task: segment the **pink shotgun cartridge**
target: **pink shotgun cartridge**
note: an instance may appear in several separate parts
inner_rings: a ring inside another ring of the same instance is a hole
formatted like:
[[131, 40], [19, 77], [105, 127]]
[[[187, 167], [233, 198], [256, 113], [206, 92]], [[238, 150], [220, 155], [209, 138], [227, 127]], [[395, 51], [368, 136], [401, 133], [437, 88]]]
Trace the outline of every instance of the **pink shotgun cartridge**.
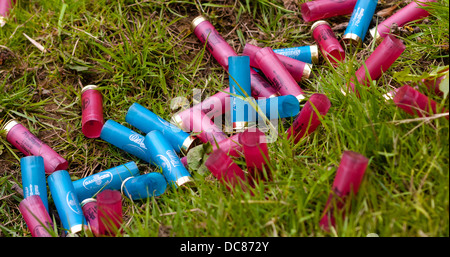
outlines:
[[[374, 51], [368, 58], [365, 62], [368, 72], [372, 80], [377, 80], [383, 73], [387, 71], [392, 64], [396, 61], [406, 48], [401, 40], [392, 35], [388, 35], [378, 47]], [[356, 72], [356, 77], [359, 83], [363, 85], [370, 86], [369, 78], [366, 75], [366, 70], [363, 64]], [[353, 91], [355, 91], [355, 85], [350, 81], [350, 85]]]
[[11, 143], [15, 147], [27, 156], [35, 155], [43, 157], [44, 161], [45, 173], [50, 174], [58, 170], [64, 170], [68, 168], [68, 162], [55, 151], [39, 139], [34, 135], [26, 128], [21, 124], [16, 121], [17, 120], [12, 119], [7, 122], [1, 127], [0, 126], [0, 131], [4, 130], [5, 132], [7, 141]]
[[191, 24], [191, 28], [199, 40], [204, 44], [206, 43], [206, 48], [225, 70], [228, 70], [228, 56], [238, 56], [234, 50], [223, 38], [210, 22], [203, 16], [198, 16], [192, 20]]
[[315, 40], [319, 46], [324, 57], [329, 60], [333, 64], [337, 64], [345, 59], [345, 52], [341, 45], [337, 39], [328, 22], [321, 20], [314, 23], [311, 28], [312, 33]]
[[226, 152], [222, 151], [221, 149], [217, 149], [211, 154], [205, 163], [205, 165], [217, 179], [226, 185], [227, 189], [231, 190], [237, 186], [239, 186], [244, 190], [246, 190], [246, 187], [244, 183], [246, 180], [245, 174], [241, 168], [228, 156]]
[[[416, 90], [410, 86], [404, 85], [398, 89], [393, 100], [396, 105], [403, 110], [411, 115], [416, 115], [420, 117], [429, 117], [429, 116], [437, 113], [446, 112], [445, 108], [440, 111], [437, 110], [437, 103], [423, 94]], [[447, 120], [450, 117], [446, 116]]]
[[256, 179], [260, 178], [264, 179], [264, 174], [262, 174], [263, 170], [264, 170], [268, 173], [266, 178], [270, 179], [270, 171], [268, 167], [269, 158], [268, 151], [265, 134], [256, 128], [256, 131], [251, 131], [248, 129], [241, 133], [239, 133], [239, 141], [243, 148], [244, 156], [246, 161], [247, 167], [247, 171], [250, 173], [251, 177]]
[[88, 224], [88, 226], [90, 230], [96, 237], [100, 236], [99, 223], [98, 215], [97, 200], [93, 198], [87, 198], [80, 203], [83, 213]]
[[423, 8], [427, 2], [436, 2], [436, 0], [422, 0], [420, 1], [413, 1], [379, 24], [375, 27], [370, 30], [369, 31], [373, 38], [374, 38], [378, 41], [386, 37], [389, 33], [392, 25], [395, 23], [400, 27], [401, 27], [410, 22], [424, 18], [429, 16], [429, 12]]
[[357, 0], [338, 0], [340, 1], [332, 0], [317, 0], [315, 1], [311, 1], [301, 4], [300, 8], [303, 20], [307, 22], [310, 22], [322, 19], [330, 18], [331, 17], [352, 14], [353, 11], [356, 4]]
[[305, 97], [302, 90], [295, 80], [286, 68], [281, 62], [271, 48], [267, 47], [261, 49], [255, 54], [254, 61], [272, 84], [273, 87], [282, 95], [293, 95], [301, 102]]
[[91, 138], [96, 138], [100, 137], [102, 127], [104, 123], [103, 112], [102, 97], [101, 93], [97, 90], [97, 86], [93, 85], [88, 85], [82, 89], [81, 93], [82, 105], [82, 132], [86, 137]]
[[32, 195], [21, 201], [19, 205], [19, 209], [31, 233], [32, 237], [52, 237], [52, 235], [48, 232], [51, 231], [53, 226], [52, 221], [39, 195]]
[[324, 230], [329, 231], [331, 226], [335, 227], [335, 219], [333, 213], [334, 206], [341, 210], [344, 205], [347, 197], [352, 193], [356, 195], [358, 191], [366, 169], [368, 164], [368, 159], [364, 156], [358, 153], [351, 151], [345, 151], [342, 157], [333, 183], [332, 190], [327, 201], [320, 224], [320, 225]]
[[[274, 53], [279, 60], [284, 66], [296, 82], [299, 82], [310, 77], [312, 66], [312, 64], [306, 63], [286, 56], [279, 54]], [[255, 68], [260, 69], [259, 63], [256, 62], [256, 53], [262, 49], [262, 48], [256, 46], [248, 43], [245, 46], [242, 54], [250, 57], [250, 65]]]
[[100, 234], [105, 235], [110, 235], [114, 236], [120, 233], [120, 228], [123, 222], [122, 207], [122, 197], [120, 192], [115, 190], [106, 189], [97, 195], [98, 220], [99, 226], [99, 230]]
[[321, 122], [312, 105], [314, 106], [322, 117], [326, 115], [328, 111], [331, 106], [330, 102], [326, 95], [316, 93], [311, 96], [308, 100], [291, 126], [286, 133], [288, 134], [288, 138], [294, 137], [294, 143], [298, 143], [302, 138], [314, 132]]

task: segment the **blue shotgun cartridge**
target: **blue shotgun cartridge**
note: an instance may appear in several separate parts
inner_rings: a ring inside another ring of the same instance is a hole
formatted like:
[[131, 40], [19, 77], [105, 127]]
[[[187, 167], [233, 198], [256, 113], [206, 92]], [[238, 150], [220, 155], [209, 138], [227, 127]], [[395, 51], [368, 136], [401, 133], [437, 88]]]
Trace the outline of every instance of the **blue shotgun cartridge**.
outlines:
[[84, 216], [69, 174], [66, 170], [60, 170], [51, 174], [48, 178], [48, 183], [50, 191], [61, 221], [64, 227], [70, 234], [74, 234], [79, 232], [87, 228], [87, 224]]
[[159, 131], [164, 135], [175, 150], [176, 150], [178, 154], [181, 150], [185, 155], [195, 144], [195, 139], [189, 134], [172, 124], [163, 119], [151, 111], [141, 105], [135, 102], [128, 110], [125, 118], [126, 122], [140, 130], [146, 134], [153, 130]]
[[[230, 93], [240, 96], [243, 98], [247, 98], [251, 96], [251, 84], [250, 61], [250, 56], [229, 56], [228, 59], [229, 82], [230, 88]], [[248, 127], [248, 121], [254, 121], [254, 117], [251, 115], [253, 108], [244, 100], [233, 95], [230, 95], [230, 104], [232, 111], [232, 119], [233, 129], [238, 130], [242, 130]]]
[[[295, 96], [291, 95], [287, 95], [281, 96], [271, 98], [263, 99], [259, 99], [256, 101], [260, 110], [264, 113], [267, 118], [272, 119], [285, 118], [292, 117], [298, 114], [300, 110], [300, 104], [298, 100]], [[258, 114], [258, 118], [260, 117]]]
[[120, 190], [122, 184], [125, 179], [129, 177], [138, 176], [139, 174], [139, 170], [135, 162], [132, 161], [100, 172], [72, 182], [77, 195], [79, 201], [81, 202], [86, 199], [92, 197], [101, 190], [109, 189], [112, 190]]
[[147, 162], [148, 162], [150, 157], [147, 149], [144, 144], [144, 136], [112, 120], [107, 120], [103, 126], [101, 131], [100, 138], [113, 145]]
[[319, 56], [318, 47], [317, 45], [312, 45], [310, 46], [303, 46], [287, 48], [273, 49], [273, 51], [277, 54], [279, 54], [288, 57], [307, 63], [313, 64], [317, 64], [319, 60]]
[[149, 132], [145, 137], [144, 143], [149, 150], [152, 162], [159, 167], [162, 168], [163, 174], [169, 185], [174, 184], [176, 186], [180, 186], [193, 181], [191, 176], [187, 169], [184, 166], [171, 145], [163, 136], [161, 132], [155, 130]]
[[356, 46], [360, 46], [367, 33], [370, 24], [374, 15], [376, 7], [378, 3], [378, 0], [358, 0], [355, 6], [351, 17], [348, 25], [344, 33], [343, 40], [348, 43], [351, 43]]
[[22, 180], [24, 199], [30, 196], [35, 195], [39, 195], [41, 198], [44, 205], [49, 213], [46, 181], [44, 161], [43, 157], [39, 156], [28, 156], [26, 157], [21, 157], [20, 161]]
[[123, 194], [132, 200], [146, 199], [146, 198], [159, 196], [163, 194], [167, 187], [167, 183], [164, 177], [161, 173], [154, 172], [149, 173], [134, 177], [130, 177], [124, 180], [121, 187], [122, 194]]

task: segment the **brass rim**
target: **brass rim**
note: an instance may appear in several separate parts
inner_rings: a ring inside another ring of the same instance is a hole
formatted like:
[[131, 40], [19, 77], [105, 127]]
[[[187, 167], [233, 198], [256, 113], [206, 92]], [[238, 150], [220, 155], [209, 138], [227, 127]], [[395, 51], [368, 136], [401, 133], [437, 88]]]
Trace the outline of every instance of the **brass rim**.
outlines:
[[88, 203], [92, 202], [96, 202], [98, 201], [94, 198], [88, 198], [84, 200], [80, 203], [81, 207], [82, 207]]
[[183, 143], [181, 147], [181, 151], [185, 154], [187, 154], [189, 150], [193, 147], [194, 143], [195, 141], [196, 143], [196, 139], [193, 137], [192, 136], [188, 136]]
[[311, 27], [310, 31], [313, 32], [315, 29], [316, 28], [321, 25], [327, 25], [331, 27], [329, 23], [328, 22], [323, 20], [318, 20], [320, 21], [315, 22]]
[[0, 132], [1, 134], [1, 136], [6, 136], [9, 132], [15, 125], [19, 124], [16, 120], [12, 119], [8, 121], [1, 127], [0, 126], [0, 131], [4, 131], [5, 132]]
[[277, 93], [275, 93], [271, 95], [267, 98], [272, 98], [277, 97], [280, 95]]
[[243, 121], [239, 122], [233, 122], [233, 129], [238, 131], [242, 130], [246, 130], [244, 129], [248, 128], [248, 122], [246, 121]]
[[176, 114], [171, 118], [172, 122], [173, 123], [177, 126], [181, 128], [183, 128], [183, 122], [180, 115]]
[[362, 42], [361, 38], [357, 35], [353, 33], [348, 33], [344, 35], [343, 39], [347, 44], [350, 43], [355, 46], [358, 47], [360, 46]]
[[197, 26], [204, 21], [208, 20], [203, 16], [201, 15], [199, 16], [198, 16], [192, 20], [191, 25], [191, 30], [194, 31]]
[[316, 45], [312, 45], [311, 47], [310, 45], [311, 59], [313, 64], [318, 64], [319, 62], [319, 57], [318, 46]]
[[297, 96], [296, 97], [299, 102], [300, 103], [305, 102], [307, 100], [305, 96], [302, 94], [301, 94]]
[[2, 16], [0, 16], [0, 27], [3, 27], [6, 23], [6, 18]]
[[194, 183], [193, 179], [189, 176], [186, 176], [182, 177], [176, 180], [177, 187], [178, 186], [182, 186], [182, 185]]
[[81, 93], [83, 93], [88, 90], [93, 89], [95, 89], [99, 87], [95, 85], [88, 85], [84, 87], [83, 87], [81, 91]]
[[303, 71], [302, 77], [308, 79], [310, 76], [312, 68], [312, 64], [306, 63]]

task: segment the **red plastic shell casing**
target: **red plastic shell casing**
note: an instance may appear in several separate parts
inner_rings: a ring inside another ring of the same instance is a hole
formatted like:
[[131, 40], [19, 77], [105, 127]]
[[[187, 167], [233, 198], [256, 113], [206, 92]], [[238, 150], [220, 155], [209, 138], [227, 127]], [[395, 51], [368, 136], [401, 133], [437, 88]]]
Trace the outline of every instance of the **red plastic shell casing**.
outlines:
[[368, 159], [364, 156], [358, 153], [351, 151], [345, 151], [342, 157], [333, 183], [332, 190], [333, 191], [329, 196], [324, 210], [322, 219], [320, 221], [320, 226], [325, 230], [329, 232], [330, 226], [335, 226], [335, 219], [333, 214], [334, 206], [341, 210], [344, 205], [347, 197], [353, 192], [353, 195], [356, 195], [358, 191], [366, 169], [368, 164]]
[[51, 219], [39, 195], [32, 195], [21, 201], [19, 205], [19, 209], [33, 237], [52, 237], [52, 235], [47, 231], [52, 230], [53, 224]]
[[341, 45], [337, 39], [328, 22], [320, 20], [313, 24], [311, 28], [312, 33], [315, 40], [319, 46], [324, 57], [330, 61], [333, 64], [339, 63], [345, 59], [345, 52]]
[[315, 1], [311, 1], [301, 4], [300, 8], [303, 20], [307, 22], [310, 22], [322, 19], [330, 18], [331, 17], [343, 15], [352, 14], [353, 11], [356, 4], [357, 0], [317, 0]]
[[120, 233], [120, 229], [123, 222], [122, 207], [122, 197], [120, 192], [118, 191], [106, 189], [97, 195], [98, 220], [99, 226], [99, 230], [100, 234], [105, 235], [110, 235], [114, 236]]
[[308, 100], [291, 126], [286, 133], [288, 133], [288, 138], [294, 137], [294, 143], [299, 142], [303, 137], [308, 135], [315, 131], [318, 126], [320, 125], [320, 121], [319, 117], [312, 106], [313, 104], [321, 116], [325, 116], [331, 106], [331, 104], [327, 96], [323, 94], [316, 93], [311, 96]]
[[102, 127], [104, 123], [103, 112], [102, 96], [100, 92], [96, 90], [97, 86], [90, 85], [83, 88], [81, 97], [82, 103], [82, 132], [86, 137], [91, 138], [97, 138], [100, 136]]
[[55, 151], [50, 147], [44, 143], [34, 135], [26, 128], [15, 120], [11, 120], [4, 124], [5, 125], [1, 128], [6, 131], [6, 137], [7, 141], [11, 143], [15, 147], [27, 156], [31, 156], [31, 155], [43, 157], [44, 161], [45, 173], [50, 174], [58, 170], [66, 170], [68, 167], [68, 162]]

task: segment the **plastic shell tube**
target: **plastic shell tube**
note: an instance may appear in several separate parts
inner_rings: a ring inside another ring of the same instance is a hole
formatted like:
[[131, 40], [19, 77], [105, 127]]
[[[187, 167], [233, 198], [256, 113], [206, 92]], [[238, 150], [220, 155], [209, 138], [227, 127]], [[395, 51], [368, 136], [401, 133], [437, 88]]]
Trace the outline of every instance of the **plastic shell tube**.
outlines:
[[272, 84], [275, 89], [277, 89], [280, 95], [293, 95], [301, 102], [305, 98], [302, 91], [300, 87], [288, 71], [275, 54], [271, 48], [266, 47], [258, 51], [255, 55], [254, 60], [261, 70], [269, 80]]
[[[267, 164], [269, 161], [268, 149], [266, 141], [265, 134], [256, 128], [256, 131], [247, 130], [239, 134], [239, 141], [243, 148], [244, 156], [246, 161], [247, 167], [248, 172], [250, 173], [251, 177], [256, 179], [259, 177], [263, 178], [265, 177], [262, 173], [264, 169], [268, 172], [269, 170]], [[271, 178], [270, 173], [266, 177]]]
[[51, 194], [55, 205], [64, 228], [71, 234], [74, 234], [79, 232], [86, 228], [86, 221], [83, 214], [82, 210], [71, 181], [69, 173], [65, 170], [60, 170], [51, 174], [48, 178], [48, 183]]
[[240, 186], [245, 192], [246, 188], [245, 183], [246, 179], [245, 175], [242, 169], [228, 156], [226, 152], [222, 151], [221, 148], [213, 151], [205, 163], [205, 165], [209, 170], [218, 180], [226, 185], [227, 189], [231, 191], [234, 187]]
[[334, 64], [341, 62], [345, 59], [345, 52], [341, 45], [337, 39], [328, 22], [321, 20], [314, 23], [311, 27], [312, 34], [315, 40], [319, 46], [324, 57]]
[[44, 205], [40, 196], [36, 195], [33, 195], [26, 198], [20, 202], [19, 206], [19, 210], [23, 217], [31, 233], [32, 237], [53, 237], [48, 231], [52, 231], [53, 224], [51, 219]]
[[229, 59], [229, 72], [230, 76], [229, 80], [230, 86], [230, 93], [235, 94], [241, 96], [245, 98], [251, 96], [250, 62], [250, 58], [247, 56], [231, 56], [227, 59]]
[[160, 173], [152, 172], [140, 176], [127, 178], [122, 184], [121, 189], [122, 193], [130, 199], [135, 200], [146, 199], [152, 197], [156, 197], [162, 195], [165, 191], [167, 187], [167, 183], [165, 177]]
[[344, 206], [347, 195], [348, 197], [352, 192], [355, 196], [358, 191], [366, 169], [368, 164], [368, 159], [362, 155], [358, 153], [350, 151], [345, 151], [342, 157], [333, 183], [332, 190], [333, 191], [329, 196], [324, 210], [322, 219], [320, 221], [320, 226], [325, 230], [329, 232], [330, 226], [335, 226], [335, 219], [332, 213], [335, 205], [339, 210]]
[[356, 46], [360, 46], [367, 33], [370, 23], [374, 15], [376, 7], [378, 3], [378, 0], [358, 0], [355, 6], [351, 17], [348, 25], [344, 33], [343, 38], [344, 42], [350, 43]]
[[173, 147], [177, 153], [182, 152], [185, 154], [193, 147], [195, 143], [195, 139], [187, 133], [176, 126], [168, 122], [148, 109], [137, 103], [134, 103], [128, 110], [125, 119], [129, 124], [137, 128], [146, 134], [153, 130], [160, 131]]
[[98, 194], [97, 199], [98, 221], [99, 227], [99, 231], [101, 235], [109, 235], [114, 236], [120, 233], [120, 229], [123, 222], [122, 205], [122, 197], [120, 191], [111, 190], [107, 189]]
[[319, 61], [318, 50], [318, 46], [316, 45], [313, 45], [309, 46], [303, 46], [286, 48], [274, 49], [272, 50], [277, 54], [279, 54], [299, 61], [311, 64], [317, 64]]
[[251, 96], [255, 98], [266, 97], [264, 98], [269, 98], [274, 97], [279, 95], [275, 88], [273, 88], [271, 84], [266, 80], [256, 71], [252, 68], [250, 69], [251, 85]]
[[[248, 98], [251, 94], [250, 75], [250, 60], [248, 56], [230, 56], [228, 60], [229, 64], [229, 75], [230, 93], [232, 94], [230, 97], [230, 104], [232, 111], [231, 119], [232, 118], [233, 129], [240, 130], [245, 129], [248, 125], [248, 121], [254, 121], [251, 113], [252, 109], [250, 105], [244, 99]], [[242, 97], [240, 98], [233, 95], [235, 95]]]
[[204, 113], [200, 110], [191, 108], [186, 111], [183, 111], [174, 116], [172, 120], [173, 120], [175, 124], [179, 126], [184, 130], [189, 132], [200, 133], [196, 135], [203, 143], [210, 142], [212, 145], [215, 142], [219, 142], [227, 138], [224, 132]]
[[268, 119], [272, 119], [285, 118], [296, 116], [300, 110], [300, 105], [298, 100], [295, 96], [291, 95], [286, 95], [284, 96], [280, 96], [272, 98], [264, 99], [259, 99], [256, 101], [259, 109], [263, 112]]
[[225, 70], [228, 70], [228, 57], [237, 55], [234, 50], [222, 37], [210, 22], [203, 16], [199, 16], [194, 18], [191, 24], [191, 28], [199, 40], [204, 44], [206, 43], [206, 48]]
[[9, 15], [10, 11], [13, 7], [13, 6], [16, 2], [16, 0], [0, 0], [0, 28], [4, 26], [6, 23], [6, 19]]
[[338, 0], [340, 1], [332, 0], [317, 0], [315, 1], [311, 1], [301, 4], [300, 8], [303, 20], [307, 22], [310, 22], [322, 19], [324, 19], [336, 16], [346, 15], [352, 13], [356, 4], [357, 0]]
[[148, 162], [150, 158], [148, 151], [144, 144], [144, 136], [112, 120], [107, 120], [104, 125], [101, 132], [100, 138], [113, 145], [137, 157], [146, 162]]
[[39, 195], [48, 213], [49, 210], [48, 207], [47, 190], [45, 173], [44, 162], [42, 156], [28, 156], [20, 159], [20, 163], [22, 179], [23, 190], [25, 199], [30, 196], [35, 195]]
[[[428, 117], [431, 115], [442, 112], [446, 112], [443, 108], [441, 112], [437, 110], [437, 103], [423, 94], [416, 90], [410, 86], [405, 85], [400, 87], [396, 93], [393, 99], [394, 103], [400, 108], [411, 115], [416, 115], [420, 117]], [[447, 115], [446, 117], [448, 120], [449, 118]]]
[[103, 115], [102, 96], [100, 92], [96, 90], [97, 86], [93, 85], [88, 85], [82, 89], [81, 93], [82, 109], [82, 132], [86, 137], [91, 138], [98, 138], [100, 135], [102, 127], [104, 123]]
[[[389, 68], [398, 58], [403, 52], [406, 48], [401, 40], [392, 35], [388, 35], [378, 47], [374, 51], [368, 58], [365, 62], [367, 69], [371, 79], [374, 80], [378, 79], [382, 73], [386, 72]], [[363, 64], [356, 72], [356, 77], [359, 83], [363, 85], [370, 86], [370, 81], [368, 77], [366, 77], [366, 70]], [[352, 83], [349, 84], [354, 92], [355, 90], [355, 85]]]
[[163, 136], [161, 132], [155, 130], [149, 132], [145, 137], [144, 143], [149, 150], [152, 163], [153, 163], [162, 169], [163, 174], [168, 183], [179, 187], [187, 183], [193, 182], [191, 175], [181, 162], [179, 157], [176, 154], [173, 148], [169, 143]]
[[100, 172], [72, 182], [77, 195], [79, 201], [82, 201], [88, 198], [91, 198], [101, 190], [107, 189], [116, 190], [120, 190], [122, 184], [125, 179], [129, 177], [138, 176], [139, 174], [139, 170], [135, 162], [129, 162], [122, 165], [117, 166]]
[[0, 130], [6, 130], [6, 137], [7, 141], [11, 143], [15, 147], [27, 156], [34, 155], [43, 157], [44, 161], [44, 165], [46, 174], [50, 174], [58, 170], [67, 169], [68, 167], [68, 162], [55, 151], [39, 139], [34, 135], [26, 128], [15, 120], [10, 120], [4, 124], [4, 125]]
[[294, 143], [298, 143], [303, 137], [308, 135], [315, 131], [320, 124], [321, 123], [319, 117], [314, 109], [318, 109], [317, 110], [321, 117], [325, 116], [331, 106], [330, 102], [326, 95], [316, 93], [311, 96], [308, 100], [291, 126], [286, 133], [288, 134], [288, 139], [294, 136]]
[[370, 30], [370, 34], [377, 40], [379, 40], [386, 37], [389, 33], [392, 25], [395, 23], [400, 27], [401, 27], [410, 22], [424, 18], [429, 16], [429, 12], [422, 7], [427, 6], [425, 3], [430, 2], [436, 2], [436, 0], [422, 0], [420, 1], [413, 1], [379, 24], [375, 27]]
[[83, 200], [80, 204], [83, 212], [83, 214], [88, 224], [88, 227], [93, 234], [97, 237], [101, 235], [99, 227], [98, 216], [97, 200], [93, 198], [88, 198]]
[[[296, 60], [297, 59], [290, 58], [280, 54], [277, 54], [272, 50], [274, 54], [274, 59], [276, 55], [277, 61], [276, 60], [277, 65], [280, 61], [291, 76], [296, 82], [299, 82], [310, 77], [312, 66], [311, 64]], [[259, 51], [263, 49], [263, 48], [258, 47], [248, 43], [245, 46], [242, 54], [250, 57], [250, 65], [255, 68], [262, 70], [259, 63], [256, 60], [256, 55]], [[267, 50], [263, 51], [264, 55], [267, 55]], [[278, 90], [276, 85], [272, 84], [273, 87]], [[263, 71], [263, 73], [267, 76]]]

